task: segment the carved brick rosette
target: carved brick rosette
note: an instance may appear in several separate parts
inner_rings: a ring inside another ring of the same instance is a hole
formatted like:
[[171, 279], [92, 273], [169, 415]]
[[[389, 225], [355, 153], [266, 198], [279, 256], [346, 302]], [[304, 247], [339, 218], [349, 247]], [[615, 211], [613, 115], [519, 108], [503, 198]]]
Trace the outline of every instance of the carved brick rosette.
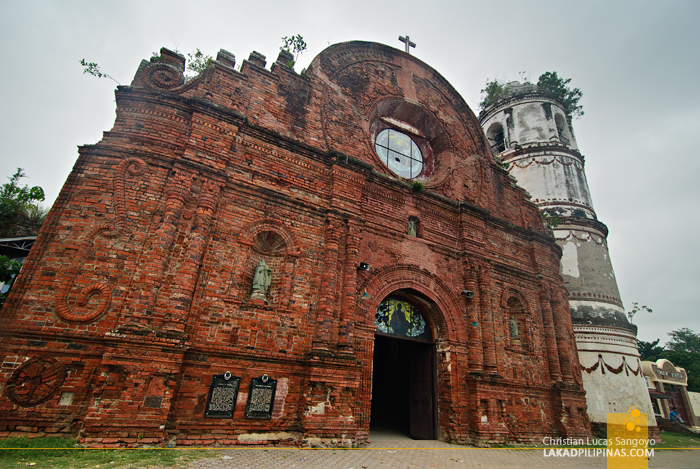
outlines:
[[23, 364], [14, 372], [8, 382], [5, 392], [6, 397], [19, 406], [26, 407], [36, 406], [52, 398], [59, 390], [67, 376], [64, 366], [56, 359], [52, 357], [34, 357]]
[[164, 89], [170, 89], [175, 88], [184, 84], [184, 77], [181, 70], [166, 64], [151, 64], [146, 67], [147, 76], [148, 76], [153, 87]]

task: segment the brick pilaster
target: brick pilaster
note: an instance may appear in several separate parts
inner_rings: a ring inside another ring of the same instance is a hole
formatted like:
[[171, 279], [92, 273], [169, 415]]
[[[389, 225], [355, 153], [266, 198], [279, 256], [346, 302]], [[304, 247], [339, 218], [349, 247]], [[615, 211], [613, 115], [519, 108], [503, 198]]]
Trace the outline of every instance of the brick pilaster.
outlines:
[[482, 322], [479, 313], [479, 303], [481, 295], [479, 294], [477, 280], [477, 267], [475, 263], [465, 260], [465, 266], [463, 274], [466, 290], [470, 291], [474, 293], [474, 297], [470, 299], [465, 298], [467, 311], [468, 331], [468, 349], [469, 369], [473, 371], [479, 371], [483, 370], [483, 349], [481, 328]]
[[337, 216], [332, 213], [327, 216], [326, 239], [326, 247], [320, 289], [320, 296], [315, 327], [314, 337], [312, 347], [314, 351], [325, 352], [329, 351], [330, 338], [332, 322], [332, 316], [337, 279], [337, 263], [339, 246], [340, 226], [340, 221]]
[[550, 377], [553, 381], [557, 381], [561, 380], [561, 370], [558, 358], [557, 337], [556, 339], [555, 326], [551, 306], [551, 300], [548, 286], [540, 283], [540, 292], [539, 296], [542, 314], [542, 319], [544, 327], [545, 339], [550, 375]]
[[165, 212], [162, 223], [153, 238], [150, 251], [147, 256], [137, 287], [141, 289], [140, 294], [132, 304], [125, 325], [120, 329], [131, 330], [139, 330], [150, 324], [151, 316], [166, 269], [166, 265], [171, 253], [171, 249], [180, 223], [185, 202], [190, 193], [192, 181], [195, 175], [183, 170], [177, 170], [165, 190], [167, 199]]
[[551, 295], [551, 307], [553, 316], [556, 340], [558, 347], [559, 359], [562, 376], [565, 382], [575, 382], [571, 373], [571, 368], [573, 352], [567, 344], [574, 341], [573, 337], [566, 337], [574, 334], [569, 334], [569, 328], [567, 323], [570, 322], [570, 312], [563, 308], [564, 304], [561, 299], [559, 292], [552, 290]]
[[163, 329], [172, 334], [184, 334], [190, 307], [197, 281], [199, 270], [208, 241], [212, 218], [217, 207], [222, 183], [218, 181], [210, 180], [204, 184], [198, 204], [196, 218], [189, 239], [187, 251], [184, 260], [177, 273], [177, 283], [174, 287], [168, 305], [166, 321]]
[[359, 228], [356, 221], [352, 220], [348, 220], [348, 231], [345, 244], [346, 248], [346, 260], [344, 282], [344, 290], [341, 305], [339, 334], [338, 341], [338, 348], [340, 353], [349, 355], [353, 355], [354, 333], [354, 323], [355, 305], [357, 293], [357, 267], [360, 237]]
[[490, 268], [488, 262], [482, 261], [479, 264], [478, 276], [481, 317], [480, 325], [482, 332], [483, 355], [485, 370], [491, 372], [497, 372], [493, 315], [491, 310], [490, 293]]

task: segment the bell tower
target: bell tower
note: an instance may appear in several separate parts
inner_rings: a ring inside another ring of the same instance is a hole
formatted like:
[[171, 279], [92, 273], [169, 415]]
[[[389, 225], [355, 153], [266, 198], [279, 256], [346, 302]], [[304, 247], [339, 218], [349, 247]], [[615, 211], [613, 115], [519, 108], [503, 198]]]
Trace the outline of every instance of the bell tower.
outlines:
[[569, 295], [570, 308], [590, 420], [594, 423], [605, 423], [609, 412], [625, 412], [633, 405], [650, 415], [650, 426], [656, 425], [639, 359], [636, 337], [637, 327], [628, 321], [620, 296], [607, 245], [608, 228], [596, 217], [585, 173], [585, 161], [577, 146], [570, 115], [566, 114], [563, 104], [554, 96], [529, 83], [510, 82], [502, 98], [482, 111], [479, 119], [495, 155], [521, 187], [528, 191], [562, 250], [560, 271]]

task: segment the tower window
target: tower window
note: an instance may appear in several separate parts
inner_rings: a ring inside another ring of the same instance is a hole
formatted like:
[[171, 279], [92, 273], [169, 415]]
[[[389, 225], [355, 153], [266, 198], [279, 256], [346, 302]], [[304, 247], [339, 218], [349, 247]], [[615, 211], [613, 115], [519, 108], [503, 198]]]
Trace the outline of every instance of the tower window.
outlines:
[[555, 114], [555, 122], [557, 129], [558, 134], [560, 141], [566, 145], [570, 145], [570, 140], [568, 137], [568, 133], [566, 129], [567, 125], [565, 119], [559, 114]]
[[487, 133], [487, 137], [490, 145], [494, 154], [498, 154], [506, 150], [505, 141], [504, 130], [501, 124], [495, 123], [489, 127]]
[[411, 179], [419, 176], [423, 168], [423, 156], [417, 144], [408, 135], [393, 129], [384, 129], [377, 136], [375, 144], [375, 148], [383, 163], [395, 174], [404, 178]]

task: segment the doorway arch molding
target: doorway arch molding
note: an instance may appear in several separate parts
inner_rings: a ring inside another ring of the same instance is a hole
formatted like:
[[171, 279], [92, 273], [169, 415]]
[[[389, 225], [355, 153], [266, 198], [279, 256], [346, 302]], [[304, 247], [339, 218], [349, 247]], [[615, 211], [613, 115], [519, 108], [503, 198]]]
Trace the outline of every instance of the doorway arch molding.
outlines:
[[438, 333], [436, 337], [449, 341], [467, 341], [466, 325], [463, 319], [464, 315], [463, 307], [448, 286], [439, 278], [430, 272], [410, 264], [397, 264], [379, 269], [368, 278], [358, 290], [358, 298], [366, 292], [371, 298], [357, 301], [358, 308], [361, 313], [362, 322], [368, 325], [373, 324], [375, 312], [381, 301], [395, 291], [403, 289], [412, 289], [421, 293], [434, 302], [438, 307], [432, 316]]

